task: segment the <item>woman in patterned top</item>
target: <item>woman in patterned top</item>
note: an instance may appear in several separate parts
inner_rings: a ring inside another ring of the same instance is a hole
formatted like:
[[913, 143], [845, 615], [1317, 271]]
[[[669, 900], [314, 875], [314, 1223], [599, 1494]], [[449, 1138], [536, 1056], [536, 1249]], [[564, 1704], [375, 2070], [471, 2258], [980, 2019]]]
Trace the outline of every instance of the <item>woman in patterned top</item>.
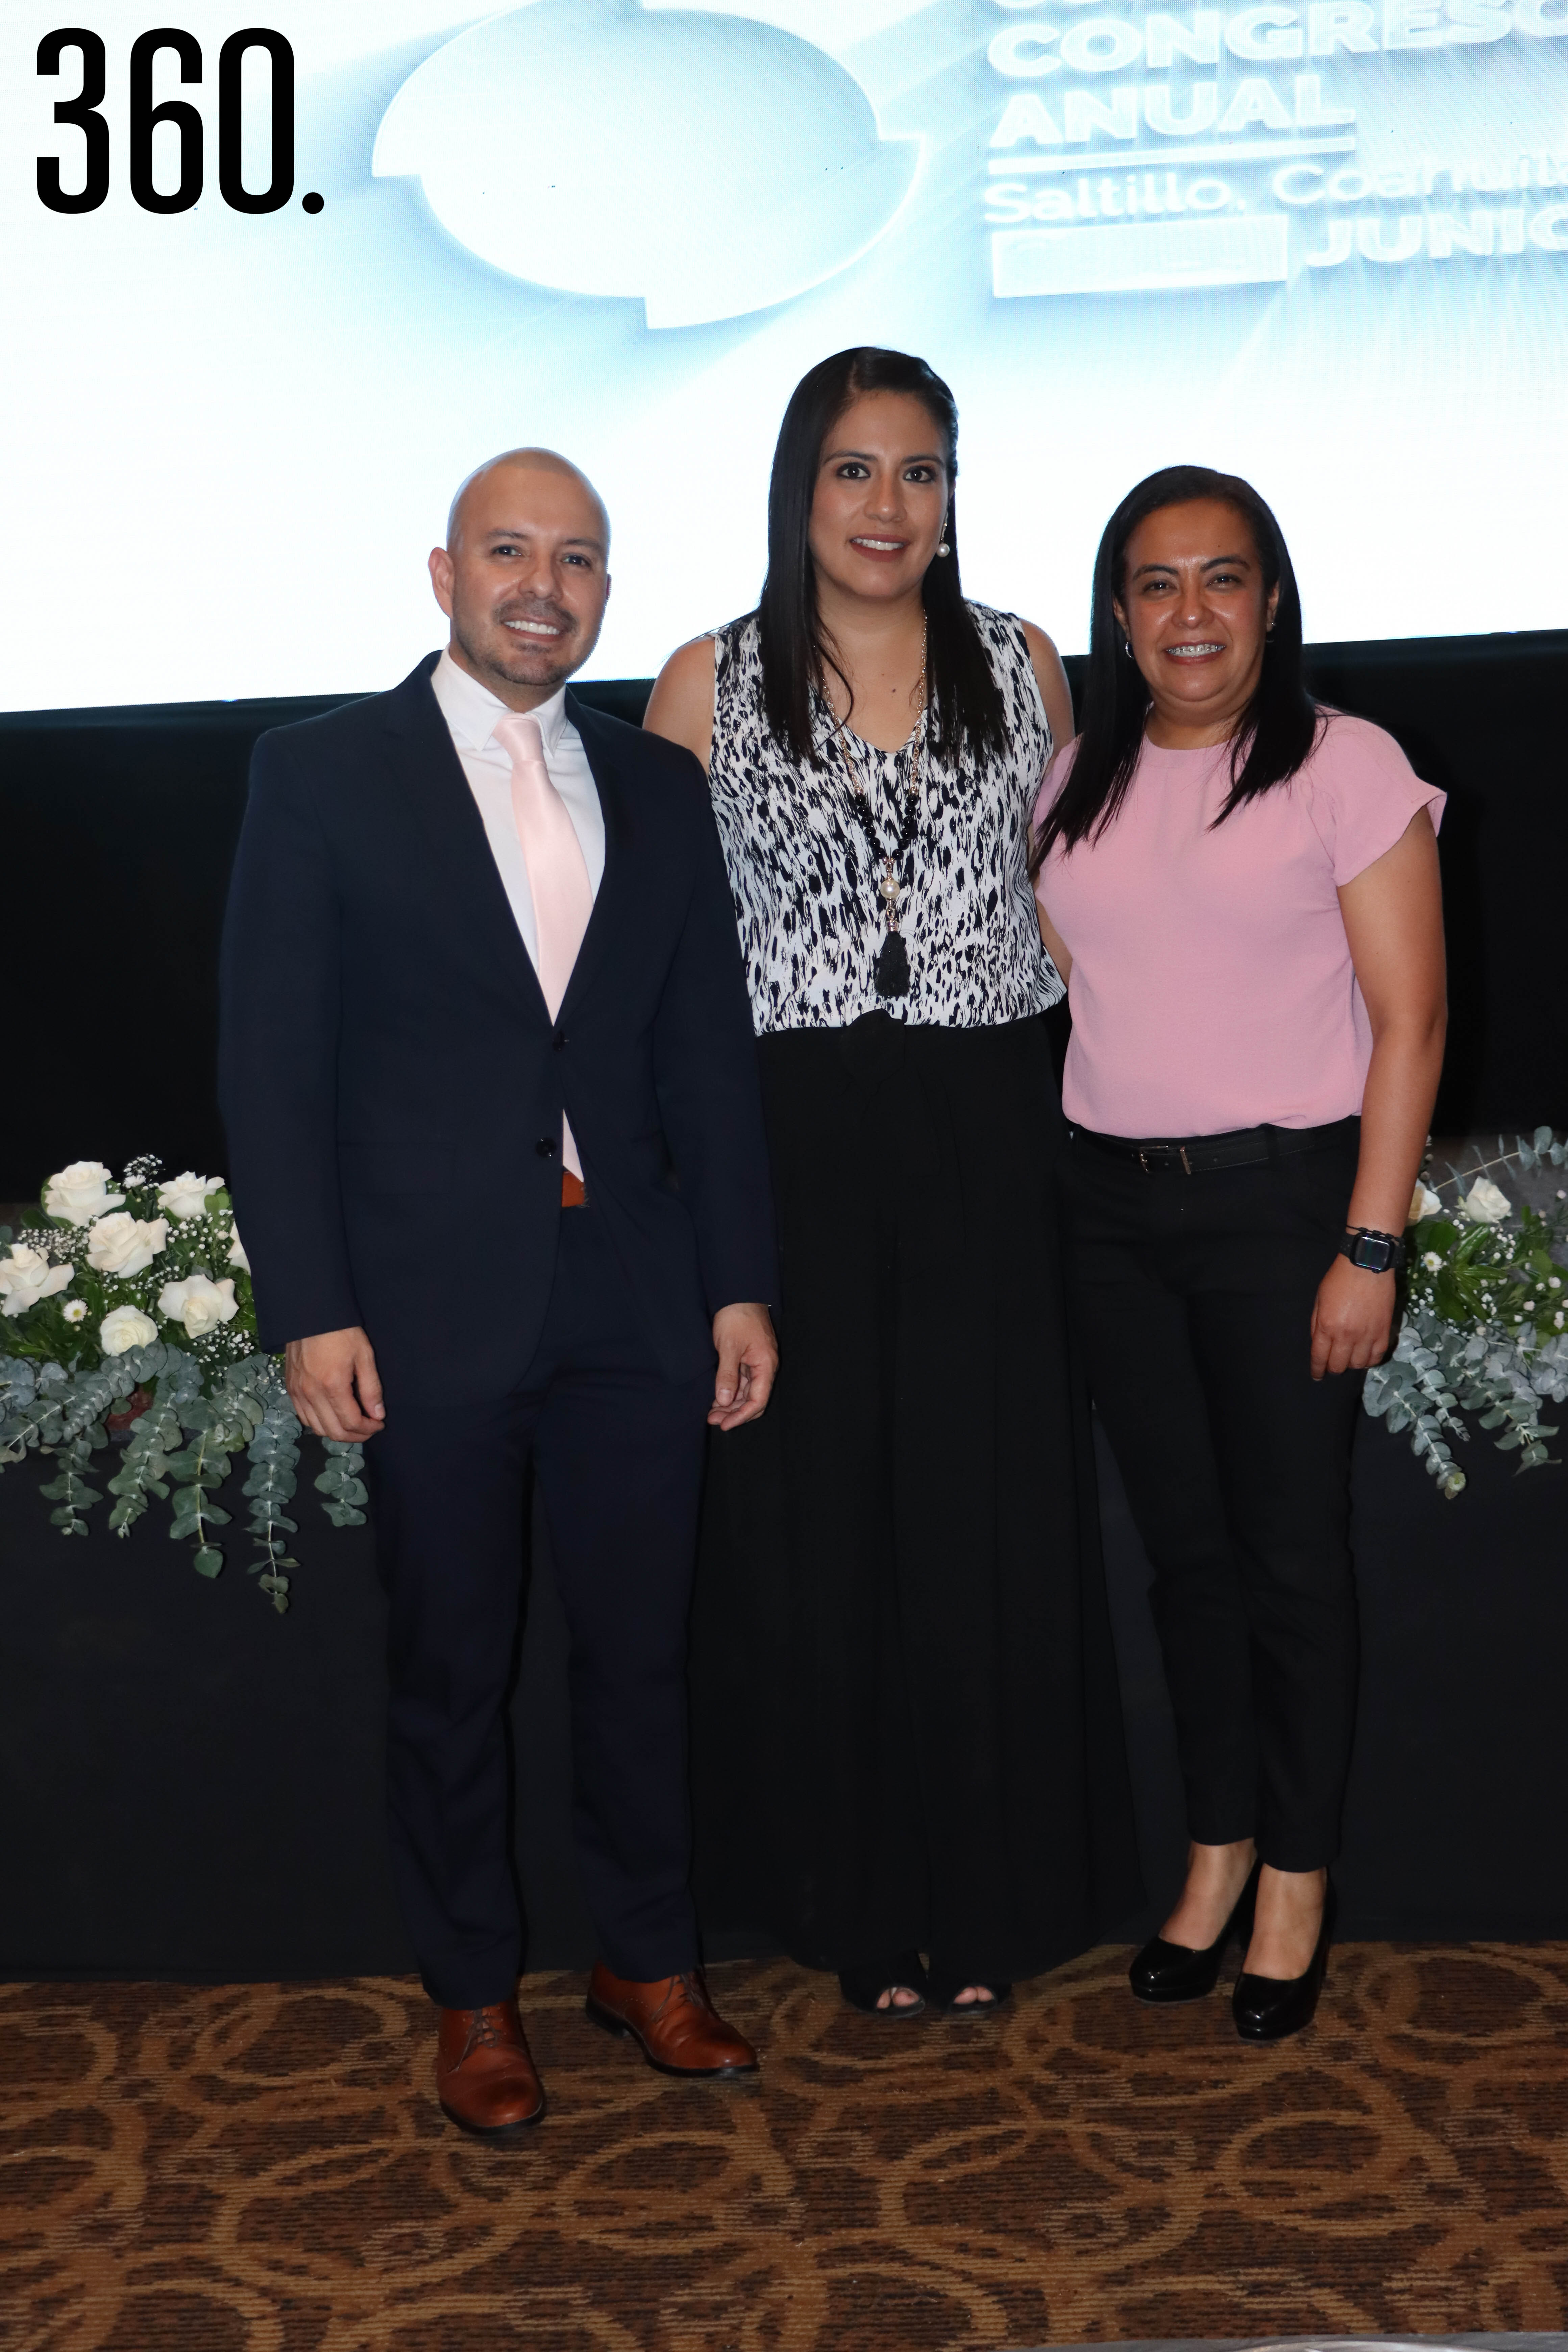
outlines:
[[1062, 667], [1042, 631], [963, 598], [953, 507], [957, 415], [950, 390], [920, 359], [864, 348], [838, 353], [806, 374], [788, 404], [773, 465], [767, 576], [757, 612], [679, 650], [658, 679], [646, 723], [691, 749], [707, 767], [748, 970], [767, 1108], [781, 1244], [781, 1376], [764, 1420], [714, 1443], [691, 1653], [700, 1885], [708, 1916], [772, 1927], [803, 1963], [834, 1969], [854, 2005], [900, 2019], [930, 2007], [993, 2011], [1016, 1979], [1079, 1951], [1136, 1897], [1136, 1871], [1082, 1397], [1068, 1363], [1053, 1187], [1061, 1121], [1043, 1015], [1063, 989], [1039, 936], [1027, 870], [1030, 813], [1053, 742], [1072, 732]]

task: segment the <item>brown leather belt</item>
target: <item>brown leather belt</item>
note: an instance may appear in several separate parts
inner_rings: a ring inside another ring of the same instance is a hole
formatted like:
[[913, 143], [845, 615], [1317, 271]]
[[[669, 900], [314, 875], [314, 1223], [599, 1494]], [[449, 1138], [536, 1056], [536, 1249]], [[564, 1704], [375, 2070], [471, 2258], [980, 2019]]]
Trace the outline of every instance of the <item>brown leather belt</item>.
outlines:
[[583, 1180], [569, 1170], [563, 1168], [561, 1199], [563, 1207], [578, 1207], [585, 1205], [585, 1189]]

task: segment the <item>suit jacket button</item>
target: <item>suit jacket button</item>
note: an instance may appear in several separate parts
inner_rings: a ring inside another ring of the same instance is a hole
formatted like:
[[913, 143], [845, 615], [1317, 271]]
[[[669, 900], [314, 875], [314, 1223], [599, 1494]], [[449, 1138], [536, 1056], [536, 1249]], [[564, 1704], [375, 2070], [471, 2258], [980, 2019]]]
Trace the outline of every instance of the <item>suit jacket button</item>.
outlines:
[[556, 1140], [551, 1138], [541, 1138], [536, 1144], [536, 1151], [540, 1157], [547, 1160], [554, 1157], [557, 1150]]
[[566, 1047], [568, 1041], [566, 1033], [557, 1033], [552, 1039], [553, 1051], [562, 1051]]

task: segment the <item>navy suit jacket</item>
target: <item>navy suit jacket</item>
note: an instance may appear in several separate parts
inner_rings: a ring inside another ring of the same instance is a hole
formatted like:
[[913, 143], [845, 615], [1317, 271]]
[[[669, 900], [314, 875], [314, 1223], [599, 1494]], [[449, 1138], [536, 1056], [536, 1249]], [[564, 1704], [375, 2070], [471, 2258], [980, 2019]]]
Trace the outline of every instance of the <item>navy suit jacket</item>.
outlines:
[[566, 698], [603, 803], [605, 875], [558, 1019], [552, 1024], [431, 684], [432, 656], [395, 689], [258, 739], [224, 931], [219, 1080], [237, 1224], [251, 1263], [262, 1346], [363, 1324], [391, 1395], [471, 1400], [503, 1395], [523, 1375], [542, 1332], [556, 1253], [563, 1109], [578, 1145], [592, 1205], [613, 1241], [648, 1347], [668, 1377], [693, 1377], [712, 1362], [710, 1316], [724, 1305], [777, 1296], [772, 1205], [752, 1020], [727, 878], [701, 768], [687, 751]]

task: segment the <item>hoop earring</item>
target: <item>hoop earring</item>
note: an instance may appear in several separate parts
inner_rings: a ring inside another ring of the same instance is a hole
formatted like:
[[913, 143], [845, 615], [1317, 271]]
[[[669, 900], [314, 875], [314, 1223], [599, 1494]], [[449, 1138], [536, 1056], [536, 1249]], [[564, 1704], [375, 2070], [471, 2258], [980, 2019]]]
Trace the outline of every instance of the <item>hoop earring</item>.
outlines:
[[1124, 636], [1122, 647], [1123, 654], [1130, 661], [1134, 658], [1130, 638]]
[[935, 551], [938, 557], [948, 557], [951, 552], [951, 546], [945, 540], [938, 544]]

